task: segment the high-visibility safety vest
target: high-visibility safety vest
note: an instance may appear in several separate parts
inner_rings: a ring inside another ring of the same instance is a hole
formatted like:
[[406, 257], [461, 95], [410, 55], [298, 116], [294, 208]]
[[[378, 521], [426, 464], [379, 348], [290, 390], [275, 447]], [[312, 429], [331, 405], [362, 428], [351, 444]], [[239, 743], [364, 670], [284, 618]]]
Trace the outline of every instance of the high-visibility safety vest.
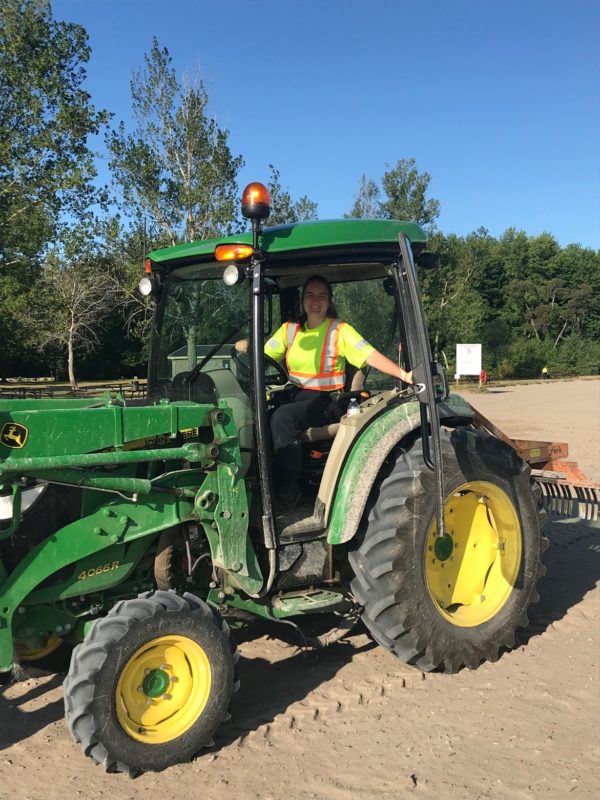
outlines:
[[[324, 391], [343, 390], [345, 382], [345, 361], [348, 360], [359, 368], [363, 367], [374, 348], [366, 342], [354, 328], [341, 320], [328, 318], [318, 329], [303, 329], [299, 323], [286, 322], [265, 345], [265, 353], [279, 360], [284, 357], [290, 381], [304, 389]], [[316, 336], [320, 341], [320, 354], [314, 347]], [[313, 340], [308, 348], [302, 346], [306, 338]]]
[[330, 319], [325, 336], [320, 359], [320, 368], [318, 373], [305, 373], [294, 370], [290, 362], [290, 351], [294, 341], [301, 327], [299, 323], [287, 322], [286, 327], [286, 340], [287, 344], [286, 357], [286, 365], [290, 381], [299, 385], [303, 388], [325, 391], [332, 391], [344, 388], [345, 380], [345, 371], [335, 368], [338, 354], [337, 341], [337, 332], [339, 327], [345, 323], [336, 319]]

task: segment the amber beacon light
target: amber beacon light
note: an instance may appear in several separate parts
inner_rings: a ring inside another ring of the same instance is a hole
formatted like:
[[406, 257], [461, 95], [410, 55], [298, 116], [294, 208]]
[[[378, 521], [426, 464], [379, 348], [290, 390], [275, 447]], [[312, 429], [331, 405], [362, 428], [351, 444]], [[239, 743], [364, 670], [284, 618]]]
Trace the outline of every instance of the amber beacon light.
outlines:
[[254, 182], [247, 185], [242, 194], [242, 215], [246, 218], [253, 220], [261, 221], [267, 219], [270, 213], [270, 198], [268, 190], [264, 185], [258, 182]]
[[246, 259], [252, 255], [253, 249], [251, 245], [239, 244], [224, 244], [216, 246], [215, 250], [215, 260], [221, 262], [227, 262]]

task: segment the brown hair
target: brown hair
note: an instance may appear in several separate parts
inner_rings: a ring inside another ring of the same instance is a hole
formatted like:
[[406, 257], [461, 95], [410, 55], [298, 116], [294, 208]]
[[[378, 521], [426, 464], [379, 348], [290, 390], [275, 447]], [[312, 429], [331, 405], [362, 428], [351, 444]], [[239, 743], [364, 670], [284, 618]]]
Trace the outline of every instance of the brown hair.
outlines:
[[333, 289], [329, 280], [323, 276], [317, 275], [313, 275], [306, 279], [302, 287], [300, 297], [300, 307], [297, 320], [304, 329], [307, 320], [307, 316], [304, 310], [304, 297], [307, 286], [313, 281], [321, 283], [327, 288], [328, 298], [327, 318], [337, 318], [338, 314], [334, 304], [333, 295]]

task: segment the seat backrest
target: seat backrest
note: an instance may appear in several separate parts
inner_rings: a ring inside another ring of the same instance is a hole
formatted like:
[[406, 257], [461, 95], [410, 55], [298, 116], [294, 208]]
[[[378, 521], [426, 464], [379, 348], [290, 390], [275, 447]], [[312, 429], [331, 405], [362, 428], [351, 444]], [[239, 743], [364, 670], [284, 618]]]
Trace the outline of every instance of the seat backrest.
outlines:
[[346, 362], [345, 373], [346, 379], [345, 377], [344, 391], [360, 391], [364, 386], [365, 378], [365, 374], [363, 370], [359, 369], [348, 362]]

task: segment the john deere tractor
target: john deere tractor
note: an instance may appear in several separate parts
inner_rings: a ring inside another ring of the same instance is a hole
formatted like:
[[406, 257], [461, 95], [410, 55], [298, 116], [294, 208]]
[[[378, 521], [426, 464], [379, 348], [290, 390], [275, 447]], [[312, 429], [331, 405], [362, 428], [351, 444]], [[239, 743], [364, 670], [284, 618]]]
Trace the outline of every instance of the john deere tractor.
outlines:
[[[436, 268], [422, 229], [415, 224], [386, 220], [348, 220], [263, 227], [269, 211], [268, 192], [259, 184], [251, 184], [243, 194], [243, 213], [253, 226], [250, 233], [176, 246], [150, 253], [139, 289], [155, 301], [146, 397], [0, 401], [0, 672], [10, 673], [16, 661], [44, 659], [57, 648], [75, 644], [64, 686], [66, 718], [75, 741], [109, 771], [159, 770], [191, 757], [213, 742], [237, 685], [237, 651], [229, 628], [252, 616], [302, 625], [308, 614], [333, 620], [330, 642], [361, 619], [379, 645], [419, 670], [452, 672], [495, 659], [511, 645], [536, 595], [542, 545], [537, 486], [531, 481], [529, 468], [506, 443], [476, 427], [472, 407], [449, 392], [442, 368], [432, 360], [415, 267]], [[348, 374], [346, 387], [333, 398], [331, 424], [303, 432], [302, 500], [294, 511], [279, 516], [274, 509], [269, 416], [290, 397], [286, 367], [264, 356], [264, 340], [297, 311], [300, 285], [315, 273], [334, 284], [339, 313], [378, 348], [414, 372], [414, 385], [401, 385], [376, 374]], [[233, 342], [249, 338], [248, 353], [239, 353]], [[358, 401], [357, 413], [345, 413], [352, 398]]]

